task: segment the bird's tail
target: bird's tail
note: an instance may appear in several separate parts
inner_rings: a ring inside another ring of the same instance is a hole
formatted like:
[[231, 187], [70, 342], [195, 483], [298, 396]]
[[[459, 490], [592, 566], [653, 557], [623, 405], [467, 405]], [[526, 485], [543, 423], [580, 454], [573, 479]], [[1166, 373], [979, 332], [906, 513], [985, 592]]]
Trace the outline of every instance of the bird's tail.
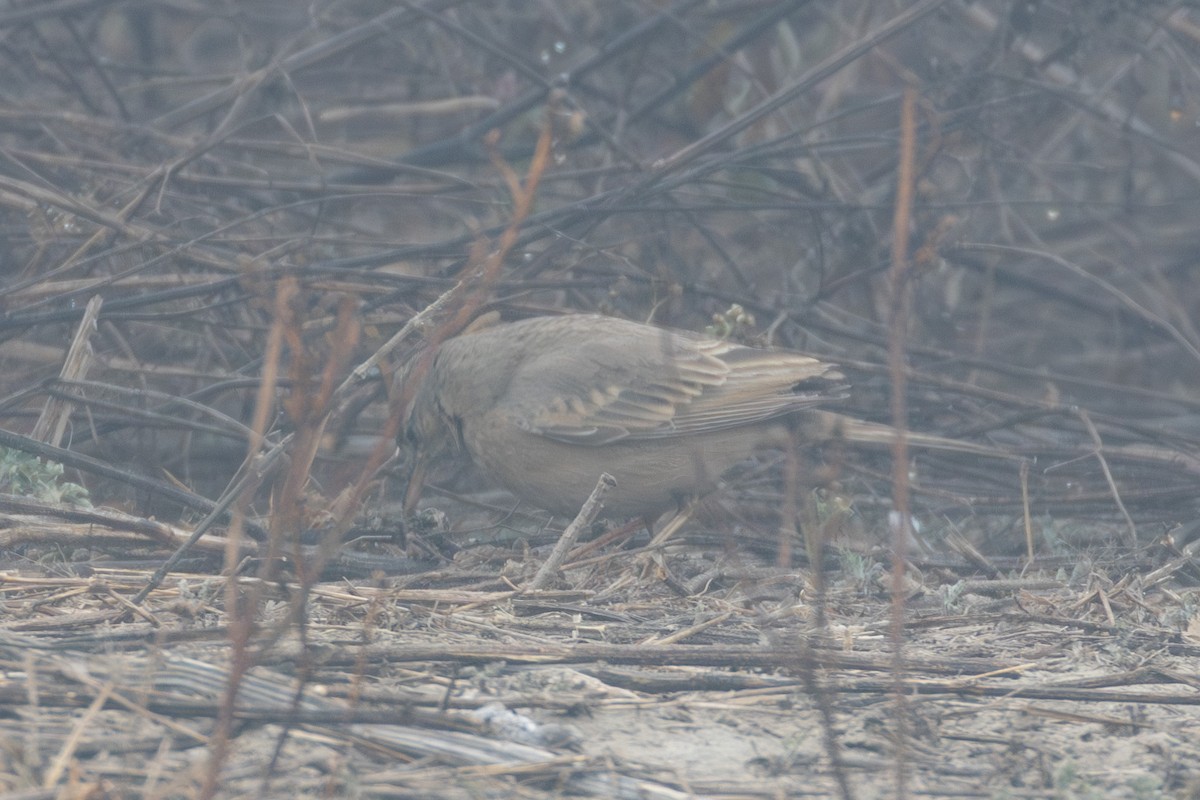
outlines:
[[[833, 441], [842, 440], [850, 443], [890, 447], [894, 445], [900, 432], [895, 428], [889, 425], [858, 420], [844, 415], [826, 411], [812, 411], [804, 416], [804, 429], [807, 434], [811, 430], [815, 438]], [[908, 446], [924, 449], [969, 454], [992, 458], [1011, 460], [1021, 460], [1021, 456], [998, 447], [917, 432], [909, 431], [906, 435]]]

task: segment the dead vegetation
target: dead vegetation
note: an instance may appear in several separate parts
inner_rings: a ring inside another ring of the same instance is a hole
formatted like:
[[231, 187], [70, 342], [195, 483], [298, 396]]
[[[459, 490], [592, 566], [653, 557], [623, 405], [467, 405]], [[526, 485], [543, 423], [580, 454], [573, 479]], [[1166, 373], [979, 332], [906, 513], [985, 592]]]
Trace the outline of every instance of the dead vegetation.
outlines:
[[[76, 0], [0, 10], [0, 219], [5, 267], [0, 279], [0, 797], [415, 797], [1200, 797], [1198, 491], [1200, 428], [1196, 197], [1200, 176], [1200, 16], [1180, 2], [966, 0], [617, 3], [149, 3]], [[403, 520], [393, 458], [398, 413], [420, 372], [393, 379], [410, 354], [491, 310], [516, 315], [593, 310], [812, 351], [843, 366], [855, 389], [842, 411], [996, 449], [1007, 457], [851, 448], [835, 440], [749, 465], [675, 531], [582, 531], [554, 575], [537, 577], [564, 523], [485, 490], [471, 473], [440, 475], [416, 519]]]

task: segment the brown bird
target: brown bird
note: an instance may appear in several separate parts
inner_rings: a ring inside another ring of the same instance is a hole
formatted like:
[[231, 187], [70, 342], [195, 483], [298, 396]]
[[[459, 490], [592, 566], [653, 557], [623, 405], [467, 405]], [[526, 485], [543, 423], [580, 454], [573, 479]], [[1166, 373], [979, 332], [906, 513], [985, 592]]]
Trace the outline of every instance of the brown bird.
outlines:
[[[500, 324], [448, 340], [439, 346], [407, 412], [405, 432], [421, 448], [414, 480], [420, 482], [425, 462], [451, 449], [465, 452], [483, 472], [532, 505], [563, 515], [575, 515], [605, 471], [617, 482], [604, 499], [603, 516], [652, 518], [713, 487], [723, 473], [763, 445], [787, 443], [787, 431], [780, 418], [845, 396], [844, 376], [832, 365], [796, 352], [752, 348], [701, 335], [596, 315], [574, 314]], [[888, 444], [895, 435], [886, 427], [842, 419], [845, 436], [857, 430], [857, 440]]]
[[712, 487], [723, 473], [767, 441], [780, 442], [785, 432], [777, 423], [780, 416], [844, 396], [843, 376], [831, 365], [798, 353], [756, 349], [683, 331], [669, 330], [604, 316], [579, 314], [556, 317], [542, 317], [489, 327], [442, 343], [410, 405], [405, 432], [422, 447], [422, 463], [451, 449], [463, 450], [484, 472], [533, 505], [564, 515], [575, 515], [603, 472], [611, 473], [617, 482], [604, 501], [604, 516], [652, 516]]

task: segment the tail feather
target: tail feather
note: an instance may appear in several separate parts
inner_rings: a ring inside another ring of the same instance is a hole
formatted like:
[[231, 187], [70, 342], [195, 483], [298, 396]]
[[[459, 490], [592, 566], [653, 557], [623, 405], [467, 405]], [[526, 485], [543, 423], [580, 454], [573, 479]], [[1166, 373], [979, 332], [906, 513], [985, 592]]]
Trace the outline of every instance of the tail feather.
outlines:
[[[889, 425], [863, 421], [832, 412], [816, 411], [806, 419], [806, 427], [810, 419], [815, 426], [814, 432], [822, 439], [840, 439], [852, 443], [892, 447], [896, 442], [900, 431]], [[1021, 456], [997, 447], [979, 444], [935, 435], [909, 431], [906, 435], [907, 445], [924, 449], [969, 454], [1008, 460], [1021, 460]]]

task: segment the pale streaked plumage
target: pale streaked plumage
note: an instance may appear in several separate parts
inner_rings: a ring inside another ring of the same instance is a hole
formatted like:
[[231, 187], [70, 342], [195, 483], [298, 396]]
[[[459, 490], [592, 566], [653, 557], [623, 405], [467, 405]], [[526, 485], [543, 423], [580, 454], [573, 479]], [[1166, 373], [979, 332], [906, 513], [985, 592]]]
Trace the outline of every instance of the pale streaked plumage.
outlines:
[[532, 504], [561, 514], [575, 514], [603, 471], [613, 474], [618, 483], [605, 500], [606, 516], [653, 515], [711, 487], [721, 474], [764, 443], [784, 440], [778, 418], [843, 396], [842, 375], [831, 365], [802, 354], [751, 348], [703, 336], [595, 315], [536, 318], [490, 327], [443, 342], [414, 398], [405, 429], [430, 452], [456, 443], [487, 473]]

